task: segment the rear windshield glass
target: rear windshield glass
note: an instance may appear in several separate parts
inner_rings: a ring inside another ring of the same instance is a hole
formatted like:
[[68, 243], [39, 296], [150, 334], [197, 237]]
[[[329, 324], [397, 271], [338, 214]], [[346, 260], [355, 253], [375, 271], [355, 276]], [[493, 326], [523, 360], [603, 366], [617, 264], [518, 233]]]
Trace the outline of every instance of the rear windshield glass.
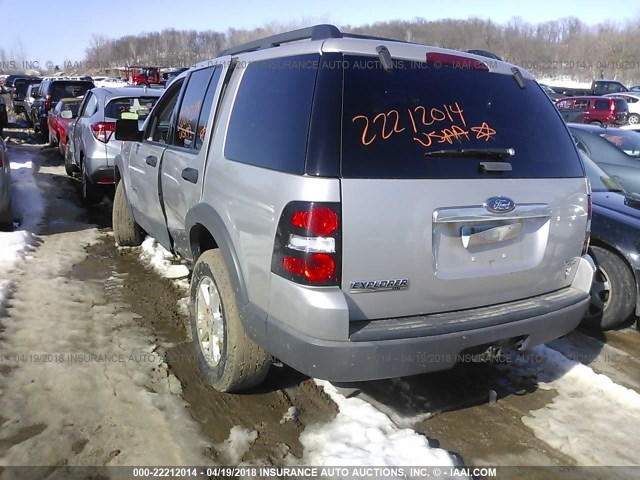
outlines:
[[105, 107], [105, 117], [119, 119], [129, 119], [142, 120], [146, 118], [158, 99], [158, 97], [131, 97], [129, 98], [119, 98], [111, 100]]
[[87, 82], [56, 82], [52, 84], [51, 91], [51, 97], [52, 101], [56, 102], [65, 97], [77, 97], [82, 96], [89, 90], [94, 87], [93, 83]]
[[635, 157], [640, 157], [640, 133], [636, 132], [613, 128], [607, 129], [605, 133], [600, 134], [600, 136], [608, 141], [628, 155]]
[[20, 96], [24, 96], [26, 93], [28, 86], [34, 83], [38, 83], [32, 80], [22, 79], [18, 79], [14, 82], [14, 86], [16, 91]]
[[[371, 178], [492, 178], [581, 177], [583, 172], [577, 152], [561, 118], [547, 96], [533, 80], [525, 80], [525, 88], [521, 89], [513, 76], [463, 68], [450, 68], [426, 63], [405, 61], [389, 72], [385, 71], [376, 57], [345, 56], [342, 144], [342, 176], [347, 177]], [[488, 174], [481, 172], [480, 162], [501, 160], [486, 153], [437, 156], [436, 151], [476, 150], [482, 152], [487, 150], [512, 152], [507, 159], [512, 164], [512, 171]]]

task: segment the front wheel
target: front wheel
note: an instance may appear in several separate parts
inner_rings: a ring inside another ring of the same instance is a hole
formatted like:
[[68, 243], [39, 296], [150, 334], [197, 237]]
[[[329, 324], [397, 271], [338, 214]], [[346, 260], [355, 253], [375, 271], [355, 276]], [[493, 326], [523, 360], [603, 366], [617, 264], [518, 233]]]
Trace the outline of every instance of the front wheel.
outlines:
[[248, 389], [261, 383], [267, 375], [271, 362], [271, 356], [248, 336], [242, 325], [237, 308], [235, 294], [225, 262], [219, 249], [205, 251], [200, 257], [194, 267], [191, 283], [191, 299], [190, 320], [194, 345], [200, 367], [209, 384], [220, 392], [235, 392]]
[[584, 325], [606, 330], [613, 329], [623, 324], [633, 313], [636, 301], [637, 289], [632, 272], [621, 258], [609, 250], [595, 246], [590, 247], [590, 253], [597, 267], [590, 293], [591, 298], [588, 310], [583, 320]]
[[629, 116], [628, 123], [634, 125], [640, 123], [640, 115], [634, 113]]

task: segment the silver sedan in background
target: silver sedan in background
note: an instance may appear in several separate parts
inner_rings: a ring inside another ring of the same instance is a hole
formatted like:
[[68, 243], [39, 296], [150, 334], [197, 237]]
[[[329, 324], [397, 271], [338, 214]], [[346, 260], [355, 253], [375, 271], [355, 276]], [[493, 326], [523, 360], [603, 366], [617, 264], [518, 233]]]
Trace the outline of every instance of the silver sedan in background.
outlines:
[[141, 126], [151, 109], [164, 90], [141, 87], [124, 87], [120, 88], [98, 87], [90, 90], [85, 94], [75, 122], [69, 126], [69, 138], [65, 160], [65, 169], [69, 175], [79, 174], [82, 183], [81, 196], [84, 203], [91, 204], [101, 201], [104, 196], [106, 189], [114, 185], [114, 158], [120, 152], [121, 142], [115, 139], [115, 122], [119, 119], [137, 119]]

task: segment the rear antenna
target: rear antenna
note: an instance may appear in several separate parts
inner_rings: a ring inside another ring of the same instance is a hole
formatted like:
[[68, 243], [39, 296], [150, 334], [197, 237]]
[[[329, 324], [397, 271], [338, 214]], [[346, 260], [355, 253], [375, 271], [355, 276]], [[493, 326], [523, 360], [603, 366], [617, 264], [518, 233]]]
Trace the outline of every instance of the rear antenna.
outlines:
[[390, 53], [387, 47], [382, 45], [376, 47], [377, 52], [381, 63], [384, 70], [388, 72], [394, 69], [394, 65]]

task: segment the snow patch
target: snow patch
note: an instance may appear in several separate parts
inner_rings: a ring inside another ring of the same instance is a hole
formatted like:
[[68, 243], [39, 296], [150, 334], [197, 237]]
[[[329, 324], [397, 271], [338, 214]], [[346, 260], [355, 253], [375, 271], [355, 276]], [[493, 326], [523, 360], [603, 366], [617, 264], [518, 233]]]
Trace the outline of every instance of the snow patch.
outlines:
[[251, 431], [240, 426], [235, 426], [231, 428], [229, 436], [222, 444], [218, 445], [218, 449], [226, 458], [230, 464], [239, 464], [243, 457], [250, 448], [251, 444], [259, 437], [257, 431]]
[[[199, 426], [188, 414], [186, 402], [176, 395], [181, 391], [180, 383], [169, 371], [148, 330], [138, 325], [129, 305], [107, 299], [104, 281], [78, 280], [67, 275], [73, 266], [87, 257], [83, 247], [98, 240], [101, 236], [95, 228], [47, 236], [29, 264], [15, 279], [13, 297], [3, 322], [4, 329], [0, 345], [4, 366], [9, 367], [0, 378], [0, 410], [5, 421], [0, 432], [0, 441], [8, 442], [25, 436], [25, 432], [36, 432], [2, 452], [0, 465], [202, 465], [211, 463], [204, 453], [208, 444]], [[2, 282], [1, 292], [6, 290], [6, 282]]]
[[298, 415], [298, 411], [297, 407], [293, 406], [291, 406], [285, 413], [280, 421], [280, 424], [283, 424], [289, 421], [294, 421]]
[[568, 359], [559, 352], [544, 346], [537, 346], [527, 355], [516, 359], [519, 365], [537, 375], [539, 387], [545, 390], [554, 390], [558, 393], [551, 403], [540, 409], [530, 412], [530, 416], [522, 418], [523, 423], [532, 429], [537, 437], [556, 449], [573, 458], [580, 466], [628, 466], [637, 465], [637, 436], [629, 432], [640, 432], [640, 394], [615, 383], [605, 375], [595, 373], [591, 368]]
[[187, 290], [189, 289], [189, 284], [187, 278], [189, 275], [189, 270], [185, 265], [175, 263], [177, 260], [175, 256], [161, 245], [152, 237], [147, 237], [143, 242], [141, 246], [142, 250], [140, 257], [144, 262], [149, 264], [154, 270], [162, 276], [169, 279], [176, 280], [176, 285], [181, 288]]
[[303, 463], [310, 465], [345, 466], [451, 466], [456, 465], [455, 459], [445, 450], [430, 447], [427, 438], [410, 429], [400, 429], [383, 413], [370, 404], [358, 398], [344, 398], [330, 382], [314, 379], [317, 384], [322, 387], [339, 408], [339, 412], [333, 421], [327, 424], [306, 428], [299, 438], [304, 448]]

